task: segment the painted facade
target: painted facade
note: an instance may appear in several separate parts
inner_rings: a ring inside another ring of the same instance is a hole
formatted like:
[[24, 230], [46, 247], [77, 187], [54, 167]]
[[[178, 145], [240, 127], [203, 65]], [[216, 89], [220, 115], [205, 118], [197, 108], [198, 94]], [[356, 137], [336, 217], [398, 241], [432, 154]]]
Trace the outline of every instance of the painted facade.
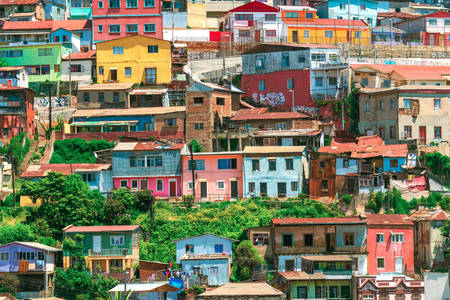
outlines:
[[102, 83], [113, 82], [152, 85], [167, 84], [171, 82], [171, 51], [170, 42], [159, 39], [146, 36], [134, 35], [135, 36], [124, 37], [97, 43], [97, 80]]
[[69, 18], [72, 19], [92, 19], [92, 6], [91, 1], [85, 0], [69, 0], [68, 2]]
[[[364, 20], [370, 27], [374, 27], [377, 25], [377, 21], [378, 1], [368, 0], [357, 0], [359, 1], [352, 0], [350, 3], [350, 19], [355, 19]], [[317, 13], [320, 18], [335, 19], [348, 19], [348, 14], [349, 10], [348, 6], [348, 2], [337, 0], [331, 0], [319, 4], [316, 6], [317, 10]]]
[[0, 11], [0, 18], [8, 18], [12, 21], [42, 21], [46, 19], [46, 15], [45, 10], [46, 3], [41, 0], [35, 0], [31, 1], [23, 1], [25, 2], [18, 1], [6, 2], [2, 3]]
[[79, 85], [86, 85], [96, 81], [96, 67], [95, 50], [90, 51], [81, 53], [71, 53], [69, 56], [63, 57], [62, 64], [62, 81], [67, 81], [71, 80]]
[[112, 153], [113, 175], [114, 188], [128, 188], [135, 191], [142, 190], [151, 190], [155, 197], [167, 198], [172, 197], [172, 198], [181, 196], [181, 169], [180, 154], [181, 150], [185, 148], [185, 144], [180, 144], [168, 145], [149, 142], [124, 142], [116, 145]]
[[213, 286], [229, 283], [231, 274], [232, 254], [232, 244], [238, 241], [211, 234], [205, 234], [173, 241], [176, 245], [176, 262], [182, 266], [182, 271], [188, 272], [192, 271], [196, 273], [208, 276], [208, 285]]
[[[243, 197], [242, 160], [242, 152], [215, 152], [211, 153], [196, 153], [193, 155], [195, 164], [194, 172], [195, 176], [195, 201], [223, 201], [236, 200]], [[186, 153], [181, 156], [182, 170], [182, 195], [193, 195], [192, 174], [191, 157], [190, 153]]]
[[407, 276], [398, 274], [381, 274], [376, 276], [358, 276], [356, 279], [357, 300], [374, 299], [381, 298], [379, 299], [395, 300], [399, 299], [410, 300], [425, 300], [424, 290], [424, 280], [416, 280]]
[[26, 68], [22, 67], [18, 66], [20, 67], [0, 67], [0, 84], [2, 85], [11, 86], [15, 87], [28, 88], [28, 72]]
[[54, 1], [45, 3], [45, 20], [66, 20], [66, 7], [67, 3], [66, 0], [56, 0]]
[[381, 273], [414, 274], [414, 246], [413, 223], [407, 219], [407, 215], [377, 215], [367, 214], [367, 220], [368, 224], [367, 231], [368, 268], [368, 274], [373, 275], [377, 275]]
[[63, 28], [60, 28], [50, 33], [50, 41], [54, 43], [62, 43], [67, 48], [71, 48], [71, 53], [76, 53], [80, 52], [80, 35], [77, 33], [72, 32]]
[[304, 175], [303, 174], [303, 154], [305, 147], [301, 146], [248, 146], [244, 148], [243, 169], [243, 198], [251, 197], [290, 198], [295, 198], [302, 193]]
[[132, 1], [120, 0], [112, 1], [92, 0], [93, 40], [94, 43], [116, 39], [138, 34], [144, 36], [160, 39], [162, 39], [163, 21], [162, 17], [161, 4], [161, 0], [150, 0]]

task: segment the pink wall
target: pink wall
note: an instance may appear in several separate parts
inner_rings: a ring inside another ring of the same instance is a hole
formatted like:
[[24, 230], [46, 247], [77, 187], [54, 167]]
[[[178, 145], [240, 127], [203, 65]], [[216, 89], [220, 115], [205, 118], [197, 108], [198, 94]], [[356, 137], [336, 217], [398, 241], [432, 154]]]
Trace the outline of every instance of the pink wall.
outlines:
[[[208, 193], [208, 199], [202, 199], [202, 201], [226, 201], [230, 200], [230, 183], [231, 179], [238, 181], [238, 197], [242, 198], [243, 189], [242, 182], [242, 175], [243, 156], [239, 153], [235, 154], [213, 153], [215, 154], [197, 155], [194, 154], [194, 160], [205, 160], [205, 170], [199, 170], [194, 172], [196, 177], [195, 181], [196, 201], [200, 201], [200, 181], [207, 181]], [[187, 155], [182, 155], [182, 174], [183, 186], [182, 190], [184, 195], [192, 195], [192, 191], [188, 187], [189, 182], [192, 182], [192, 173], [188, 169], [188, 164], [191, 157]], [[237, 159], [237, 169], [219, 170], [218, 167], [218, 159], [231, 159], [233, 158]], [[224, 181], [224, 188], [220, 190], [217, 186], [217, 181]]]
[[[395, 272], [395, 257], [403, 257], [403, 269], [404, 271], [406, 266], [406, 273], [414, 273], [414, 251], [413, 228], [412, 226], [406, 227], [391, 226], [381, 227], [369, 226], [368, 231], [367, 247], [368, 253], [368, 271], [370, 275], [375, 275], [384, 272]], [[391, 233], [404, 233], [404, 243], [391, 243]], [[377, 269], [377, 258], [380, 258], [384, 256], [385, 262], [385, 269]], [[376, 243], [376, 233], [384, 233], [384, 243]]]
[[[131, 188], [132, 180], [137, 179], [138, 181], [138, 190], [142, 190], [140, 179], [148, 179], [148, 189], [152, 191], [155, 197], [169, 197], [169, 181], [176, 180], [176, 197], [181, 195], [181, 176], [173, 176], [169, 177], [138, 177], [116, 178], [113, 179], [114, 189], [117, 189], [121, 187], [121, 181], [126, 180], [129, 188]], [[158, 179], [163, 179], [163, 191], [156, 191], [156, 183]]]

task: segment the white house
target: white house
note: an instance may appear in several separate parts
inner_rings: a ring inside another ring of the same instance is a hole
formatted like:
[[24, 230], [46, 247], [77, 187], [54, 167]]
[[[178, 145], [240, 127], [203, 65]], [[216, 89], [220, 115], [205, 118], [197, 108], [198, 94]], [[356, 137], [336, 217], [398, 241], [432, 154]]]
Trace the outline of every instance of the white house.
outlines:
[[95, 72], [96, 66], [95, 61], [96, 54], [96, 50], [91, 50], [87, 52], [72, 53], [62, 59], [62, 81], [70, 81], [75, 82], [79, 84], [90, 84], [95, 80], [96, 70]]
[[8, 85], [18, 87], [28, 88], [28, 70], [23, 66], [10, 66], [8, 67], [0, 67], [0, 84], [4, 85]]

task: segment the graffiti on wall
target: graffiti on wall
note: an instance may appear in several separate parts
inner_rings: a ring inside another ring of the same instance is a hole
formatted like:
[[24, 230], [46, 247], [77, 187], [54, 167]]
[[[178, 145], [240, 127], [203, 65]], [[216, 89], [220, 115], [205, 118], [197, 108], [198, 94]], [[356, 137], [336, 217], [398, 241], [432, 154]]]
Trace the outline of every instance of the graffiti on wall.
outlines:
[[258, 95], [258, 93], [253, 93], [252, 97], [254, 102], [257, 103], [265, 104], [273, 106], [281, 106], [285, 104], [285, 98], [283, 93], [281, 92], [270, 92], [265, 94], [265, 95], [261, 93]]
[[317, 107], [300, 106], [296, 106], [295, 108], [294, 106], [294, 110], [296, 110], [296, 111], [310, 115], [317, 115], [319, 110]]

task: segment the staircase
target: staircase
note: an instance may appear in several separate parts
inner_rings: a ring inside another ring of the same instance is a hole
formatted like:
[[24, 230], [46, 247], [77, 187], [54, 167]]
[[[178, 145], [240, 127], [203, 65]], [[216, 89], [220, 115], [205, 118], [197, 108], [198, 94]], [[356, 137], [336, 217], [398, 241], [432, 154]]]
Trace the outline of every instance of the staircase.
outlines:
[[26, 155], [21, 165], [20, 165], [18, 174], [15, 175], [19, 176], [28, 168], [28, 162], [32, 155], [35, 151], [36, 150], [39, 142], [33, 139], [32, 138], [30, 146], [29, 151]]

